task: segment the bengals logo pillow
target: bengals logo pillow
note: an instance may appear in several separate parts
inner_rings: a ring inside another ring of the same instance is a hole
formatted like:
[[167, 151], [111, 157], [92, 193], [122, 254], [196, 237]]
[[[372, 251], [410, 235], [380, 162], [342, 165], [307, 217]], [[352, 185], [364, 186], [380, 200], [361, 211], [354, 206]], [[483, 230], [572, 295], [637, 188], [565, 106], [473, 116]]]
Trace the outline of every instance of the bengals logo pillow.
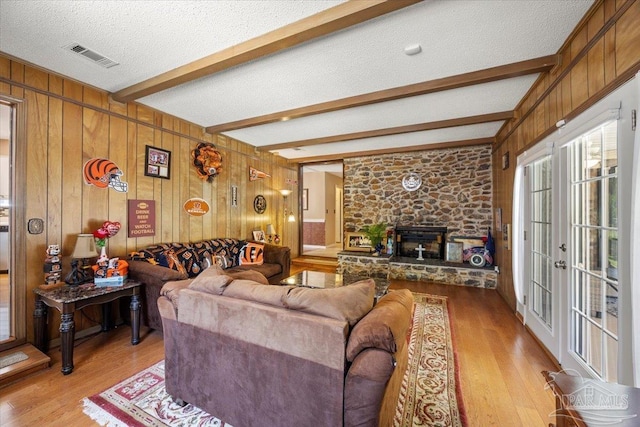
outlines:
[[264, 262], [264, 245], [256, 243], [247, 243], [241, 248], [239, 257], [240, 265], [262, 265]]

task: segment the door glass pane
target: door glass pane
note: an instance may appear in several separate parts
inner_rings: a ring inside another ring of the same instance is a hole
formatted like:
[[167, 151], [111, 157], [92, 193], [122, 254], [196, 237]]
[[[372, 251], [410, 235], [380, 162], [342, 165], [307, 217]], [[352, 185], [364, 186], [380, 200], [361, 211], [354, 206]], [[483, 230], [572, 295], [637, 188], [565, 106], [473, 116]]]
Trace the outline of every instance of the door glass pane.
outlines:
[[531, 164], [530, 189], [531, 218], [529, 226], [531, 233], [531, 255], [530, 259], [531, 265], [531, 274], [529, 286], [530, 304], [531, 309], [541, 323], [551, 330], [552, 323], [552, 298], [553, 294], [551, 276], [551, 243], [552, 239], [551, 214], [552, 205], [551, 192], [552, 177], [551, 172], [551, 156], [548, 156]]
[[12, 212], [10, 187], [11, 143], [11, 121], [12, 107], [0, 102], [0, 342], [7, 342], [15, 338], [13, 334], [14, 328], [11, 323], [13, 319], [12, 294], [13, 290], [11, 282], [9, 269], [11, 256], [10, 235], [10, 217]]
[[572, 351], [579, 357], [603, 380], [610, 381], [617, 379], [617, 359], [618, 261], [617, 226], [618, 222], [617, 165], [617, 122], [610, 122], [576, 139], [570, 146], [570, 175], [572, 179], [570, 191], [571, 247], [571, 269], [570, 278], [572, 309]]

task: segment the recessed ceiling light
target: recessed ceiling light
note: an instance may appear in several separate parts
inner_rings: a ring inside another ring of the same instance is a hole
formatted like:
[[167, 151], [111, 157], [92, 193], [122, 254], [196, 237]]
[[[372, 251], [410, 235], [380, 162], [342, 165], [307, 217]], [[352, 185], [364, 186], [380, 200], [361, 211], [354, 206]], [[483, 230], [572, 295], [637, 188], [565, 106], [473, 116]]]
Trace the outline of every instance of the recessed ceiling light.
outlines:
[[412, 45], [406, 46], [404, 50], [405, 54], [411, 56], [411, 55], [415, 55], [421, 52], [422, 50], [421, 45], [419, 44], [416, 44]]

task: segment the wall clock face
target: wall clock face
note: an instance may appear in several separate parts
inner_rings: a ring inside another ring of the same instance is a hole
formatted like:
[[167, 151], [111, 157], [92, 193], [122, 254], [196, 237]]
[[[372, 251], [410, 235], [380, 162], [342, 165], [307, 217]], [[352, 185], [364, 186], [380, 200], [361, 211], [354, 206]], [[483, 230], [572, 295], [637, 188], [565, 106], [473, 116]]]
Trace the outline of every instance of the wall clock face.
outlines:
[[259, 195], [255, 197], [253, 205], [254, 205], [254, 209], [258, 214], [262, 214], [265, 212], [267, 205], [266, 199], [261, 195]]

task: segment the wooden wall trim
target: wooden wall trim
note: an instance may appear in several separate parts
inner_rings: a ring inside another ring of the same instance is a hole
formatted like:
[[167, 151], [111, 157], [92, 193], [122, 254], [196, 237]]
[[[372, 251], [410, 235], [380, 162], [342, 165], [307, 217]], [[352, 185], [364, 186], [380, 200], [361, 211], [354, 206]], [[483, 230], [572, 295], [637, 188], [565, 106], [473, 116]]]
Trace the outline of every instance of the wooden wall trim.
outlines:
[[[494, 148], [494, 153], [502, 145], [535, 110], [562, 81], [587, 54], [593, 47], [598, 42], [603, 38], [606, 33], [637, 0], [627, 0], [616, 12], [602, 27], [585, 45], [571, 61], [556, 77], [536, 100], [526, 112], [519, 117], [517, 121], [513, 126], [503, 137], [497, 138]], [[525, 101], [539, 85], [540, 78], [520, 102], [515, 110], [518, 111]], [[618, 81], [612, 90], [613, 90], [629, 79]], [[610, 92], [609, 91], [603, 94], [601, 90], [598, 94], [600, 99]], [[615, 80], [620, 80], [622, 76], [618, 76]], [[589, 102], [596, 97], [590, 97]], [[586, 20], [582, 20], [583, 25]], [[499, 136], [502, 129], [498, 132]], [[506, 123], [503, 127], [509, 125]], [[565, 49], [567, 45], [565, 42]]]
[[[163, 127], [157, 124], [142, 120], [107, 109], [66, 96], [57, 94], [22, 82], [19, 82], [0, 76], [0, 83], [4, 83], [37, 93], [82, 107], [86, 108], [118, 118], [154, 129], [198, 144], [211, 135], [205, 133], [203, 127], [197, 126], [203, 130], [203, 137], [199, 138], [168, 128]], [[221, 147], [227, 152], [233, 152], [247, 156], [256, 160], [261, 160], [260, 156], [252, 156], [240, 148], [235, 149], [233, 145]], [[146, 108], [159, 114], [166, 115], [166, 113], [144, 106]], [[285, 163], [279, 166], [294, 170]], [[184, 119], [172, 116], [181, 121], [186, 122]], [[237, 141], [248, 146], [250, 145], [241, 141]], [[133, 105], [141, 105], [134, 102]]]

